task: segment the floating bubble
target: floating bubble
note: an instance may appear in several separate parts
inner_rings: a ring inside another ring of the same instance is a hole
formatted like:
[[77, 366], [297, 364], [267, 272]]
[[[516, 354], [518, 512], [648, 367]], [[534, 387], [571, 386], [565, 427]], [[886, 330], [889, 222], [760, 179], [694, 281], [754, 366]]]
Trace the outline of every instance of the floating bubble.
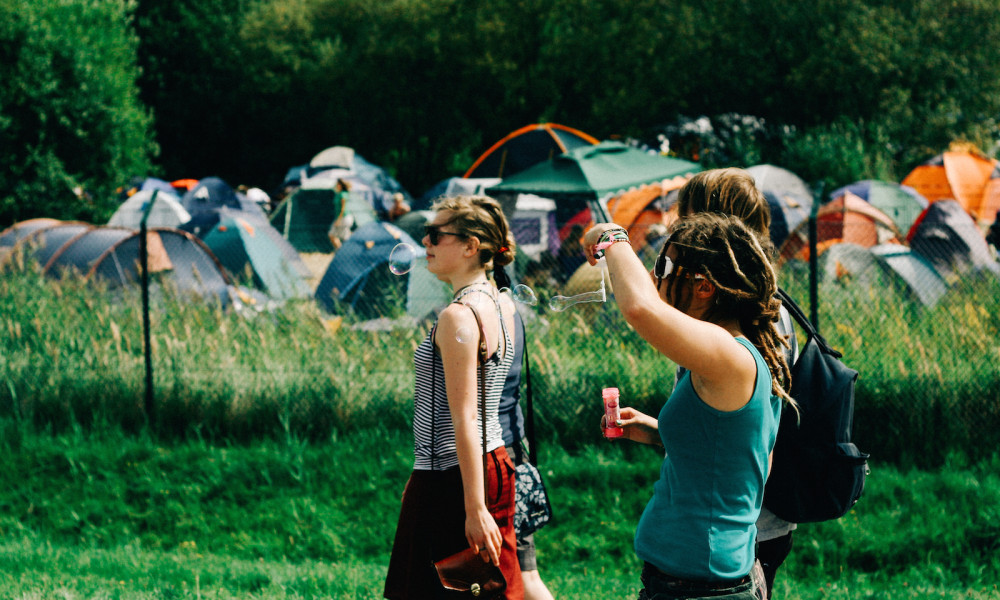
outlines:
[[538, 300], [533, 290], [528, 286], [524, 284], [519, 284], [514, 287], [512, 294], [514, 300], [521, 303], [529, 306], [533, 306], [537, 304]]
[[475, 341], [473, 335], [473, 331], [471, 328], [464, 326], [460, 326], [456, 332], [456, 340], [460, 343], [470, 343]]
[[411, 269], [416, 259], [416, 250], [409, 244], [404, 242], [396, 245], [389, 254], [389, 270], [396, 275], [402, 275], [408, 273]]
[[558, 295], [551, 298], [549, 302], [549, 308], [555, 312], [561, 312], [576, 304], [587, 302], [605, 302], [607, 299], [604, 282], [602, 279], [600, 288], [594, 291], [581, 293], [571, 296], [564, 296]]

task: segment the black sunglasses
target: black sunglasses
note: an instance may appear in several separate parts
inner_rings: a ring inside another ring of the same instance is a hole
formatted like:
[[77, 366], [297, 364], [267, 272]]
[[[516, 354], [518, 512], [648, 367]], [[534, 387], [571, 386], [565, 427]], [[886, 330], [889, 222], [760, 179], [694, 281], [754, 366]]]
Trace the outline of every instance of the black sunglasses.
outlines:
[[449, 235], [464, 239], [469, 237], [465, 234], [453, 232], [441, 231], [439, 225], [424, 225], [424, 234], [429, 238], [431, 245], [437, 245], [440, 241], [440, 236], [445, 235]]

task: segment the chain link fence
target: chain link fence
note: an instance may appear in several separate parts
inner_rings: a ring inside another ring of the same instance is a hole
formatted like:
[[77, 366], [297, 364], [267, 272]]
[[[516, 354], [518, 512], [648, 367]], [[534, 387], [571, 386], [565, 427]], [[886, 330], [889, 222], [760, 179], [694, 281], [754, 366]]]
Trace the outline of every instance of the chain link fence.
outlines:
[[[377, 217], [352, 225], [350, 234], [333, 240], [329, 210], [313, 218], [307, 201], [270, 214], [221, 209], [197, 231], [164, 226], [114, 227], [41, 219], [18, 224], [0, 235], [1, 256], [7, 265], [33, 263], [51, 279], [67, 278], [74, 271], [100, 283], [105, 293], [137, 303], [133, 290], [143, 290], [143, 334], [141, 362], [110, 378], [129, 378], [119, 405], [168, 421], [228, 420], [231, 430], [255, 432], [270, 418], [285, 428], [326, 433], [348, 425], [408, 423], [407, 403], [412, 392], [412, 355], [434, 313], [450, 300], [450, 291], [426, 271], [419, 242], [428, 213], [414, 210], [390, 223]], [[955, 449], [973, 455], [992, 452], [1000, 441], [1000, 323], [995, 299], [1000, 297], [1000, 271], [988, 232], [953, 201], [942, 201], [887, 217], [866, 201], [841, 195], [794, 223], [786, 219], [787, 233], [775, 250], [781, 284], [815, 320], [846, 363], [860, 372], [853, 437], [874, 459], [938, 463]], [[530, 289], [534, 299], [515, 293], [525, 324], [539, 440], [571, 445], [596, 437], [601, 387], [618, 386], [625, 402], [655, 413], [673, 386], [674, 366], [648, 347], [622, 319], [601, 269], [587, 265], [578, 241], [588, 221], [575, 212], [566, 217], [541, 198], [510, 213], [521, 251], [512, 271], [516, 283]], [[645, 224], [637, 253], [650, 268], [665, 230], [662, 220]], [[10, 383], [12, 407], [29, 393]], [[240, 314], [237, 320], [210, 320], [205, 314]], [[154, 214], [158, 200], [140, 207], [144, 218]], [[183, 296], [180, 308], [165, 299]], [[210, 312], [191, 312], [195, 302]], [[228, 329], [247, 329], [238, 338]], [[906, 232], [896, 223], [910, 221]]]

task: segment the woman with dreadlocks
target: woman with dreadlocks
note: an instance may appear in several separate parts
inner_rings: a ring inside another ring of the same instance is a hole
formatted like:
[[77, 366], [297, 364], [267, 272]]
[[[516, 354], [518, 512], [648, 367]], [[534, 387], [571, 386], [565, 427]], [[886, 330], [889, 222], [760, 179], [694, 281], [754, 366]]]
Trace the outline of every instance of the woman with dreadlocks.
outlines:
[[782, 350], [783, 341], [775, 329], [781, 303], [775, 298], [776, 278], [768, 246], [736, 217], [711, 213], [695, 214], [675, 223], [650, 277], [628, 243], [627, 233], [615, 224], [600, 224], [588, 231], [584, 240], [591, 262], [605, 256], [616, 301], [629, 324], [664, 356], [687, 369], [656, 418], [627, 407], [621, 409], [621, 419], [615, 425], [623, 428], [627, 439], [665, 448], [666, 454], [654, 492], [640, 520], [635, 537], [635, 550], [644, 563], [640, 600], [711, 597], [747, 600], [757, 597], [750, 573], [754, 563], [755, 522], [759, 513], [783, 401], [792, 401], [784, 389], [790, 378]]

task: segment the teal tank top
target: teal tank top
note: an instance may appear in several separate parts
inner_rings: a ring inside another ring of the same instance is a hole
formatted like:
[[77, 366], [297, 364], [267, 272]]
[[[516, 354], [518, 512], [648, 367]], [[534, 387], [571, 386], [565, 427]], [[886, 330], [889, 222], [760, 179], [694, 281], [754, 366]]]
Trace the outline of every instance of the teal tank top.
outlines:
[[736, 337], [755, 357], [757, 374], [753, 395], [746, 405], [733, 412], [719, 411], [704, 403], [694, 390], [689, 372], [684, 374], [658, 415], [659, 432], [666, 454], [654, 492], [641, 517], [635, 537], [635, 549], [639, 558], [676, 577], [709, 581], [741, 578], [749, 573], [754, 561], [755, 523], [761, 509], [769, 455], [774, 446], [780, 417], [781, 399], [771, 393], [771, 374], [762, 356], [747, 338]]

